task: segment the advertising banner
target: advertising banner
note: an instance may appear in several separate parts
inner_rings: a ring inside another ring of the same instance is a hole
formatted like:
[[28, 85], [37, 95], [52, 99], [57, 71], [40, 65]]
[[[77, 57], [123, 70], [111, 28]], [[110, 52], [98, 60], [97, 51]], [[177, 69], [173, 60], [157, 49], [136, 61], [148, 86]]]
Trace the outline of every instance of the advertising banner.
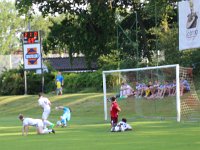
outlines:
[[41, 62], [42, 62], [41, 55], [41, 51], [40, 44], [25, 44], [23, 48], [24, 48], [24, 68], [25, 70], [34, 69], [40, 69], [42, 65]]
[[190, 0], [186, 1], [183, 1], [179, 2], [179, 50], [183, 50], [187, 49], [198, 48], [200, 47], [200, 19], [199, 15], [200, 7], [200, 0]]

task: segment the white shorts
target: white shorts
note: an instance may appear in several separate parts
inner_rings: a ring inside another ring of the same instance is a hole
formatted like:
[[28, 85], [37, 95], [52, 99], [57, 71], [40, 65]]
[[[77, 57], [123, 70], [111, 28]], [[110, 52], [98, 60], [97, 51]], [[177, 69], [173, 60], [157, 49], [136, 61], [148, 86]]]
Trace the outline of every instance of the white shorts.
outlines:
[[48, 120], [47, 119], [51, 111], [49, 110], [51, 109], [47, 109], [46, 111], [45, 109], [42, 115], [42, 119], [44, 120]]
[[44, 125], [42, 120], [38, 120], [36, 127], [37, 129], [42, 128], [43, 128]]

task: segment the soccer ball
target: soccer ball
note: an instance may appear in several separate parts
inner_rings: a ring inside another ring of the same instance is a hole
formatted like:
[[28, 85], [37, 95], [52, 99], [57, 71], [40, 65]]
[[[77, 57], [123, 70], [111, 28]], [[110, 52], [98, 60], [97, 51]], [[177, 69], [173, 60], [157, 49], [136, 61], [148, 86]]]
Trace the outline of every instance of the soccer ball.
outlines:
[[61, 121], [57, 121], [56, 125], [59, 126], [63, 125], [62, 124]]

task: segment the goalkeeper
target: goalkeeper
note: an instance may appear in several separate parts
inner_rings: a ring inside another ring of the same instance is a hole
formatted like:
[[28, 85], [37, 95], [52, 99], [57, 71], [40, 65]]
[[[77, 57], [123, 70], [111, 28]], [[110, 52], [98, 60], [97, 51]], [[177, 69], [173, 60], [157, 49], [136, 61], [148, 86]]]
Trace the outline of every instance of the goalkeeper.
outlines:
[[54, 109], [59, 110], [63, 110], [63, 114], [64, 115], [60, 116], [60, 120], [57, 122], [57, 126], [61, 126], [60, 125], [63, 127], [66, 127], [68, 122], [70, 121], [71, 117], [71, 109], [68, 107], [62, 106], [58, 106]]
[[112, 127], [111, 131], [114, 130], [115, 126], [117, 125], [118, 119], [118, 115], [121, 110], [121, 109], [118, 104], [116, 100], [116, 97], [111, 97], [110, 99], [112, 103], [111, 102], [110, 111], [111, 123], [111, 127]]

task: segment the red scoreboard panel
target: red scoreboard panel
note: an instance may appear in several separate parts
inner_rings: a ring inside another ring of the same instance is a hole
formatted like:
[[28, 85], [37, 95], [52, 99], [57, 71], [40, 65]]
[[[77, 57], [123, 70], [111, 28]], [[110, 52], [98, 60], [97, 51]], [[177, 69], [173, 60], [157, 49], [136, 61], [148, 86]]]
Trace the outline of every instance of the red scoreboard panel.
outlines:
[[28, 32], [23, 32], [23, 43], [26, 44], [32, 44], [40, 42], [39, 41], [39, 32], [37, 31], [30, 31]]

